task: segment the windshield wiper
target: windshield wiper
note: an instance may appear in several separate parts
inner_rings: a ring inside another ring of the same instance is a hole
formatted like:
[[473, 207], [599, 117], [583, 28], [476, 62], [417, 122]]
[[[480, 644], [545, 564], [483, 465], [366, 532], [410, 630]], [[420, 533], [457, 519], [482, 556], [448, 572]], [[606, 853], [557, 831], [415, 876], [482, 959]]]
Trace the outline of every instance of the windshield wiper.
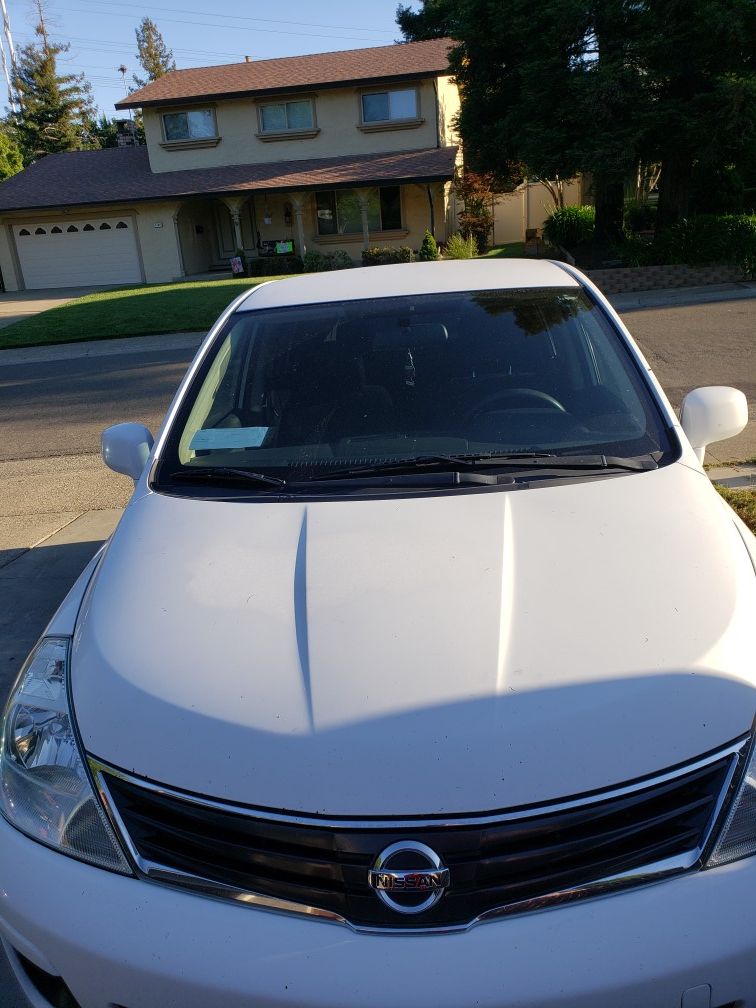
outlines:
[[599, 454], [577, 455], [553, 453], [513, 453], [504, 455], [493, 453], [465, 454], [458, 457], [459, 462], [468, 463], [474, 467], [478, 465], [539, 466], [551, 468], [583, 470], [619, 469], [631, 471], [650, 471], [658, 468], [657, 460], [652, 453], [634, 457], [610, 456]]
[[225, 483], [254, 483], [279, 487], [286, 485], [286, 481], [280, 478], [249, 470], [217, 466], [192, 469], [183, 469], [170, 473], [169, 478], [174, 480], [189, 481], [199, 481]]
[[457, 455], [425, 455], [407, 459], [390, 460], [321, 473], [315, 479], [320, 480], [343, 479], [395, 473], [412, 473], [463, 469], [468, 471], [490, 466], [523, 469], [542, 467], [554, 470], [593, 471], [608, 469], [618, 469], [632, 471], [649, 471], [659, 467], [652, 455], [627, 458], [597, 454], [584, 456], [549, 453], [528, 452], [503, 454], [487, 453], [468, 453]]

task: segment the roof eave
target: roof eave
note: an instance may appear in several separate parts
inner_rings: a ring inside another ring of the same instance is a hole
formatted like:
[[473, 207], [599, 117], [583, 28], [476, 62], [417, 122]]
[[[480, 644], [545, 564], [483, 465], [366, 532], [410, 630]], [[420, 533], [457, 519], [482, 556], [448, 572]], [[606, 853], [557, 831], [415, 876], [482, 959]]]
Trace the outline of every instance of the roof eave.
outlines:
[[362, 77], [346, 80], [305, 83], [283, 87], [202, 93], [194, 93], [190, 95], [142, 101], [127, 100], [116, 103], [114, 107], [118, 110], [171, 106], [188, 105], [203, 101], [229, 100], [255, 96], [291, 94], [301, 91], [311, 91], [318, 88], [334, 89], [358, 86], [378, 82], [395, 83], [413, 80], [447, 76], [452, 72], [447, 68], [438, 70], [429, 70], [410, 73]]
[[446, 171], [395, 178], [373, 178], [309, 184], [233, 187], [189, 193], [112, 197], [108, 199], [62, 204], [39, 204], [16, 207], [0, 207], [0, 215], [38, 211], [53, 212], [57, 211], [64, 212], [79, 208], [160, 202], [174, 202], [178, 200], [203, 200], [235, 195], [240, 196], [251, 196], [256, 193], [329, 191], [338, 189], [361, 188], [374, 186], [424, 184], [443, 181], [451, 181], [453, 174]]

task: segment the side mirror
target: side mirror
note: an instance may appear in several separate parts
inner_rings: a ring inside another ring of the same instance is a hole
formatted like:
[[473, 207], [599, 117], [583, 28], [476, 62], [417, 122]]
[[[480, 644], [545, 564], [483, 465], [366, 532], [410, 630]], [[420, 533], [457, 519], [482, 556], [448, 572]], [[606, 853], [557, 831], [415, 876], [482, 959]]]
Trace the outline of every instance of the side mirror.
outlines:
[[101, 445], [103, 461], [111, 470], [131, 477], [136, 482], [141, 475], [151, 452], [154, 441], [150, 432], [144, 425], [135, 423], [121, 423], [108, 428], [101, 434]]
[[681, 425], [700, 462], [703, 462], [706, 447], [711, 443], [727, 439], [740, 433], [745, 427], [748, 421], [748, 410], [746, 396], [740, 391], [731, 387], [718, 386], [696, 388], [683, 399], [680, 416]]

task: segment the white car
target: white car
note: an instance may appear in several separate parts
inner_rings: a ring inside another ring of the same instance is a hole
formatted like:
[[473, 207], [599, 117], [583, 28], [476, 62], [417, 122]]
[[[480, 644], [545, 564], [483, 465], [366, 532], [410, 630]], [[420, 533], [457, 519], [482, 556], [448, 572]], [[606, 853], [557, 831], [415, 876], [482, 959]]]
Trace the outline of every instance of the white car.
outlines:
[[263, 284], [234, 302], [208, 336], [177, 393], [155, 445], [144, 427], [121, 424], [103, 434], [104, 461], [137, 484], [112, 540], [86, 568], [24, 666], [4, 713], [0, 831], [0, 931], [18, 980], [36, 1008], [753, 1008], [756, 1003], [756, 758], [754, 754], [756, 542], [711, 486], [702, 466], [705, 446], [741, 431], [748, 417], [743, 394], [720, 386], [691, 392], [678, 420], [636, 346], [603, 296], [574, 268], [544, 261], [472, 261], [359, 269]]

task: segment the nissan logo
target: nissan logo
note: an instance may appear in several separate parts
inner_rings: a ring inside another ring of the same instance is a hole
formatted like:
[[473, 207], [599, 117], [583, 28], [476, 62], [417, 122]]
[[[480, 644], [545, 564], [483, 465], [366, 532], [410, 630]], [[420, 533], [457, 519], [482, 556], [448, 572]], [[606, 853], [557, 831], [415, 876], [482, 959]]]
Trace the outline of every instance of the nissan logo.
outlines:
[[393, 843], [379, 854], [368, 874], [368, 882], [382, 902], [393, 911], [405, 914], [418, 914], [431, 908], [441, 899], [450, 882], [450, 873], [434, 850], [422, 843], [410, 840]]

